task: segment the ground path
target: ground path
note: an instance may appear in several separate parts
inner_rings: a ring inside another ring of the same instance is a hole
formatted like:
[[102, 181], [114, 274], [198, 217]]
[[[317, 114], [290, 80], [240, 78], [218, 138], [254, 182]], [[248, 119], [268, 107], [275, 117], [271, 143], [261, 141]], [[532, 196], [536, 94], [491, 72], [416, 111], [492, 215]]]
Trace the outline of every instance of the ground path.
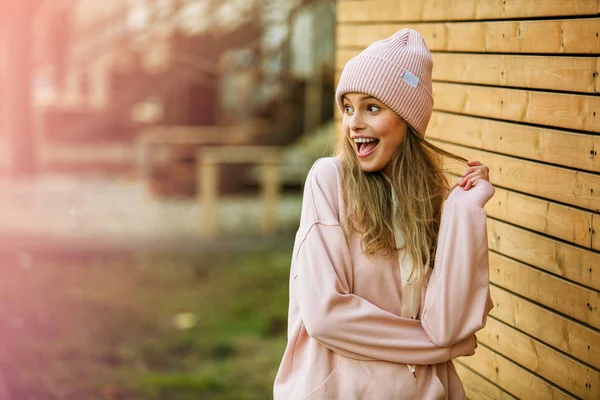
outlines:
[[[214, 246], [222, 242], [223, 236], [247, 237], [250, 245], [262, 241], [266, 243], [274, 237], [261, 237], [259, 230], [261, 206], [258, 197], [228, 198], [222, 200], [219, 207], [221, 238], [206, 240], [201, 236], [201, 223], [202, 215], [199, 203], [193, 199], [158, 199], [148, 194], [144, 186], [134, 180], [54, 176], [38, 178], [33, 181], [0, 181], [0, 248], [13, 248], [18, 246], [55, 248], [62, 246], [92, 250], [129, 249], [136, 250], [165, 248], [193, 250], [195, 246]], [[299, 195], [285, 195], [279, 205], [278, 232], [292, 232], [297, 229], [302, 201]]]

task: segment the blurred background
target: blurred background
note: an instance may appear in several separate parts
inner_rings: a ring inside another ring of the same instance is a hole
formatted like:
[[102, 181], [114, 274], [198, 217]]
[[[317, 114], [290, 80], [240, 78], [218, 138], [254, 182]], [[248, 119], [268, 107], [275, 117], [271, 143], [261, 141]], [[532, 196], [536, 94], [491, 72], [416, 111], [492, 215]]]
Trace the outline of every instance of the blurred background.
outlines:
[[0, 393], [0, 399], [270, 399], [272, 383], [285, 346], [288, 274], [294, 235], [299, 222], [302, 184], [315, 159], [330, 154], [333, 140], [335, 32], [335, 0], [1, 0], [0, 5]]

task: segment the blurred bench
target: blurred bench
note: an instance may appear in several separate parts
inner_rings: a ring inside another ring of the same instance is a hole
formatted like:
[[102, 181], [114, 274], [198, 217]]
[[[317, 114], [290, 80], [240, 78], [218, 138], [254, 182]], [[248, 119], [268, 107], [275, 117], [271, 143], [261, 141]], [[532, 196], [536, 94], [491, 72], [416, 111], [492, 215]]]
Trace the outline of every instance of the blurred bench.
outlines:
[[275, 232], [277, 216], [277, 209], [280, 193], [280, 169], [282, 149], [278, 147], [252, 146], [221, 146], [202, 149], [197, 152], [197, 183], [200, 190], [199, 199], [203, 217], [202, 233], [206, 236], [215, 236], [218, 230], [218, 190], [219, 186], [218, 175], [219, 164], [232, 163], [253, 163], [262, 166], [261, 187], [261, 200], [263, 207], [261, 219], [261, 229], [263, 233], [270, 233]]
[[139, 179], [143, 182], [148, 182], [150, 178], [150, 167], [155, 152], [159, 149], [165, 150], [175, 146], [188, 146], [196, 148], [203, 146], [235, 145], [240, 144], [247, 143], [248, 139], [248, 132], [238, 127], [204, 126], [156, 126], [145, 129], [137, 138], [136, 143], [136, 161]]

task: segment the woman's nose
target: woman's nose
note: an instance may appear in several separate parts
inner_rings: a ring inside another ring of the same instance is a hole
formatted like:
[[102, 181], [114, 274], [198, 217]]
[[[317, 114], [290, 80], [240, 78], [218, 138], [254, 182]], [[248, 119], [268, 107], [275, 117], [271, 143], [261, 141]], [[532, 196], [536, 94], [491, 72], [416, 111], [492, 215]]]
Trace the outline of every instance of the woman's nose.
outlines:
[[363, 119], [360, 113], [356, 112], [351, 116], [350, 125], [351, 130], [356, 131], [360, 130], [365, 128], [365, 124]]

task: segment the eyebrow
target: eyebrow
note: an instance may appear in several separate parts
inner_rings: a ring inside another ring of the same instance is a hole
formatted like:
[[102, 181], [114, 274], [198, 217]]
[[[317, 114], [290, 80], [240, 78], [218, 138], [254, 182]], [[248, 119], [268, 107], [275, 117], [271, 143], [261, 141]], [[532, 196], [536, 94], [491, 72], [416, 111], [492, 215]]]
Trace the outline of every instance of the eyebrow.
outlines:
[[[360, 101], [369, 100], [367, 99], [372, 99], [377, 100], [376, 98], [370, 95], [365, 95], [360, 98]], [[348, 99], [345, 93], [342, 97], [342, 100], [346, 99], [347, 101]]]

